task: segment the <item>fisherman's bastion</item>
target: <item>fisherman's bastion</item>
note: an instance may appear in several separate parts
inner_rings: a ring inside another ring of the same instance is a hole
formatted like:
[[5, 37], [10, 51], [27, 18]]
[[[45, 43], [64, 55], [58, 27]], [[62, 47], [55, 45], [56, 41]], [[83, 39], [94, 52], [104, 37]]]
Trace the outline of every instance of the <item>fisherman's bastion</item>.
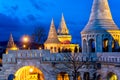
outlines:
[[3, 54], [2, 65], [0, 73], [0, 80], [120, 80], [120, 52], [118, 52], [118, 51], [120, 44], [120, 31], [118, 27], [114, 22], [112, 18], [111, 12], [108, 4], [108, 0], [93, 0], [93, 3], [89, 20], [84, 29], [80, 32], [81, 36], [81, 42], [82, 52], [79, 52], [79, 46], [80, 45], [71, 43], [72, 36], [70, 34], [66, 24], [65, 21], [63, 14], [62, 15], [61, 23], [60, 24], [60, 28], [57, 30], [55, 29], [54, 20], [52, 19], [49, 31], [48, 37], [44, 44], [44, 49], [32, 50], [22, 50], [15, 48], [16, 46], [11, 35], [8, 43], [7, 52], [6, 54]]

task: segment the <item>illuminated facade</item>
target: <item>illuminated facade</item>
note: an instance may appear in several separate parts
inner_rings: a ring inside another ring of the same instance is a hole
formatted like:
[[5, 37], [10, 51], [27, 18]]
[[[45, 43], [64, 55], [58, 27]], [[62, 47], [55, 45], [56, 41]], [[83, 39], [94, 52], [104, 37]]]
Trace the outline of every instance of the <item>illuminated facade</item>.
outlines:
[[69, 33], [69, 31], [66, 25], [63, 14], [62, 15], [62, 16], [59, 28], [58, 27], [58, 32], [56, 31], [53, 19], [52, 19], [50, 28], [47, 40], [46, 41], [44, 44], [45, 48], [44, 46], [44, 49], [50, 50], [51, 53], [64, 52], [70, 52], [74, 53], [76, 48], [77, 48], [77, 52], [79, 52], [79, 45], [77, 44], [73, 44], [71, 43], [72, 37]]
[[[86, 27], [82, 30], [81, 34], [82, 44], [82, 53], [77, 53], [78, 55], [76, 58], [80, 63], [89, 61], [88, 60], [89, 57], [90, 59], [90, 63], [92, 63], [88, 66], [87, 64], [83, 65], [78, 69], [79, 73], [77, 76], [78, 76], [78, 80], [120, 80], [120, 52], [117, 52], [118, 48], [120, 45], [120, 32], [113, 20], [111, 14], [108, 4], [107, 0], [94, 0], [93, 5], [91, 12], [90, 18]], [[65, 46], [69, 43], [65, 43], [67, 42], [71, 42], [71, 38], [69, 34], [69, 32], [66, 26], [65, 25], [64, 18], [62, 17], [63, 24], [64, 26], [64, 30], [63, 31], [58, 29], [58, 35], [57, 33], [54, 24], [53, 20], [52, 20], [48, 38], [45, 43], [45, 49], [49, 49], [47, 50], [23, 50], [11, 51], [10, 50], [8, 54], [3, 54], [3, 58], [2, 62], [3, 66], [1, 67], [0, 76], [0, 80], [9, 80], [10, 77], [14, 78], [14, 80], [73, 80], [73, 77], [71, 77], [72, 70], [63, 70], [64, 65], [60, 64], [65, 62], [69, 64], [70, 64], [69, 60], [65, 58], [66, 57], [60, 54], [69, 54], [67, 53], [59, 53], [59, 48], [64, 49], [60, 47], [64, 47], [68, 48], [72, 45], [70, 43], [68, 47]], [[56, 63], [61, 69], [58, 70], [56, 69], [55, 68]], [[68, 34], [69, 38], [65, 38], [67, 37]], [[52, 53], [57, 53], [55, 54], [50, 54]], [[62, 36], [62, 40], [61, 38], [60, 36]]]
[[6, 54], [7, 54], [9, 50], [19, 50], [15, 43], [14, 42], [12, 35], [11, 33], [10, 36], [7, 46], [6, 50]]

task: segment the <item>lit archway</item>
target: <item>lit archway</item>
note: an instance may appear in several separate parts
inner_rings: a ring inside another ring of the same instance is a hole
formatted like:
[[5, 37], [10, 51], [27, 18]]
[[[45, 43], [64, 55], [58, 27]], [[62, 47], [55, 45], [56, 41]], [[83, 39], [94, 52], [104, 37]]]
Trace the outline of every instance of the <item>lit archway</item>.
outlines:
[[112, 72], [109, 72], [107, 75], [107, 80], [118, 80], [118, 78], [116, 74]]
[[78, 76], [78, 80], [81, 80], [81, 78], [82, 77]]
[[57, 80], [70, 80], [69, 77], [69, 75], [65, 72], [60, 72], [57, 76]]
[[27, 66], [20, 68], [15, 74], [15, 79], [13, 80], [44, 80], [44, 76], [42, 72], [37, 68], [33, 66]]
[[109, 40], [107, 38], [103, 40], [103, 52], [108, 52], [108, 44]]

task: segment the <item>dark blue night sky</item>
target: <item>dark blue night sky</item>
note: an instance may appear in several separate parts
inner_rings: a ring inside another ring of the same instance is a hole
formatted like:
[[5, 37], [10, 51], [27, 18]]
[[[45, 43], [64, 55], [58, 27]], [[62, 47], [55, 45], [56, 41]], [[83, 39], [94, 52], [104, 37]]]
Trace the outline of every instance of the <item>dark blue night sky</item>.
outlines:
[[[49, 30], [51, 19], [54, 18], [54, 20], [56, 28], [57, 28], [60, 22], [61, 18], [61, 14], [63, 13], [66, 21], [66, 23], [69, 29], [71, 34], [72, 34], [74, 39], [73, 41], [75, 42], [79, 42], [80, 40], [80, 32], [88, 21], [92, 5], [93, 0], [0, 0], [0, 41], [8, 40], [9, 38], [10, 33], [12, 33], [15, 40], [19, 40], [22, 35], [27, 34], [31, 34], [34, 28], [34, 27], [39, 26], [45, 27], [47, 31]], [[109, 3], [113, 17], [114, 20], [119, 27], [120, 25], [120, 0], [108, 0], [109, 2]], [[73, 35], [73, 33], [75, 34], [77, 35]]]

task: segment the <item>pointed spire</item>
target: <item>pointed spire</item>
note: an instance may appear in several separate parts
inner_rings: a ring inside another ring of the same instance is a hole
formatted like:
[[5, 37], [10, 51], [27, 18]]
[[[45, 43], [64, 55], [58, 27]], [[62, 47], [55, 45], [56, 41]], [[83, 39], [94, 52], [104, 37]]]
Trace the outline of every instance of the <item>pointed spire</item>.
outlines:
[[86, 26], [83, 31], [90, 30], [114, 30], [118, 29], [118, 28], [114, 22], [112, 18], [112, 17], [108, 3], [108, 0], [94, 0], [93, 3], [93, 4], [92, 8], [91, 13], [88, 24]]
[[11, 33], [10, 36], [7, 46], [7, 48], [10, 48], [14, 46], [14, 44], [15, 46], [14, 41]]
[[46, 39], [45, 43], [60, 43], [58, 39], [56, 29], [55, 30], [54, 20], [52, 19], [50, 28], [47, 40]]
[[68, 29], [65, 22], [63, 13], [62, 12], [62, 16], [60, 25], [58, 31], [59, 34], [69, 34], [69, 30]]
[[108, 0], [94, 0], [92, 8], [90, 20], [97, 19], [112, 19], [112, 17], [108, 3]]

